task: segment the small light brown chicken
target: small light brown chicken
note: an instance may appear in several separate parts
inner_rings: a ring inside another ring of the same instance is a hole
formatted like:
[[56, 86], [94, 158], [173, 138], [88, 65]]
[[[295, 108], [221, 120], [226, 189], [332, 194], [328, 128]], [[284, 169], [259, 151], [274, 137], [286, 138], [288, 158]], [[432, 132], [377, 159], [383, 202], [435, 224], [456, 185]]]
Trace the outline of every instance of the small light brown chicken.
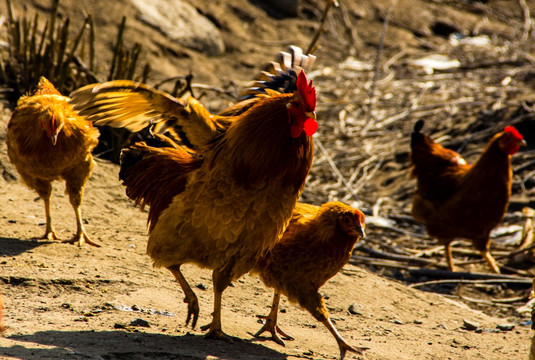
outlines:
[[45, 205], [46, 225], [45, 233], [40, 239], [56, 240], [58, 238], [53, 228], [51, 219], [50, 202], [52, 190], [52, 181], [59, 180], [66, 180], [66, 191], [76, 216], [77, 231], [73, 238], [63, 242], [76, 243], [81, 246], [85, 243], [95, 246], [101, 246], [89, 238], [84, 229], [80, 208], [82, 201], [84, 187], [91, 173], [93, 166], [92, 150], [98, 143], [99, 132], [91, 123], [76, 113], [68, 102], [69, 98], [61, 95], [46, 78], [42, 76], [35, 90], [32, 94], [20, 98], [8, 124], [7, 137], [8, 156], [20, 174], [22, 179], [28, 186], [36, 191], [43, 200]]
[[288, 339], [293, 338], [281, 330], [277, 323], [278, 305], [282, 294], [286, 295], [290, 301], [295, 302], [307, 310], [319, 321], [324, 324], [335, 338], [340, 349], [340, 359], [343, 359], [347, 351], [362, 353], [363, 348], [354, 347], [347, 343], [336, 329], [331, 321], [322, 296], [318, 292], [319, 288], [329, 279], [338, 273], [349, 260], [354, 246], [360, 237], [364, 237], [365, 233], [364, 214], [358, 210], [339, 202], [327, 202], [320, 207], [302, 203], [298, 203], [293, 213], [291, 221], [282, 238], [273, 249], [260, 259], [251, 272], [259, 275], [262, 280], [266, 285], [275, 289], [272, 307], [265, 324], [256, 334], [257, 337], [264, 332], [270, 332], [274, 341], [282, 345], [285, 343], [278, 334]]
[[444, 244], [447, 262], [451, 271], [455, 271], [450, 244], [456, 237], [469, 239], [486, 260], [494, 272], [499, 273], [499, 269], [489, 250], [491, 230], [501, 221], [506, 211], [511, 193], [512, 170], [510, 157], [526, 144], [521, 134], [513, 126], [507, 126], [504, 131], [497, 134], [491, 139], [476, 162], [470, 166], [457, 152], [443, 147], [421, 132], [424, 123], [421, 119], [415, 124], [411, 139], [412, 176], [417, 179], [417, 187], [412, 206], [412, 214], [415, 219], [424, 223], [429, 235], [437, 238], [440, 244]]

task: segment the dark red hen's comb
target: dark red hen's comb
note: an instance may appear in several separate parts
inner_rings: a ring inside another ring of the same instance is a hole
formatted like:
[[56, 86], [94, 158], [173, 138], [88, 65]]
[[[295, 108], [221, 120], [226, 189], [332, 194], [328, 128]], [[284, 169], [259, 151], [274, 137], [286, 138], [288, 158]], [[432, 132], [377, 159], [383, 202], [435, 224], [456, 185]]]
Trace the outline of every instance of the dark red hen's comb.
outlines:
[[522, 140], [523, 138], [523, 137], [518, 131], [515, 127], [509, 125], [505, 127], [504, 132], [508, 132], [512, 134], [513, 136], [519, 140]]

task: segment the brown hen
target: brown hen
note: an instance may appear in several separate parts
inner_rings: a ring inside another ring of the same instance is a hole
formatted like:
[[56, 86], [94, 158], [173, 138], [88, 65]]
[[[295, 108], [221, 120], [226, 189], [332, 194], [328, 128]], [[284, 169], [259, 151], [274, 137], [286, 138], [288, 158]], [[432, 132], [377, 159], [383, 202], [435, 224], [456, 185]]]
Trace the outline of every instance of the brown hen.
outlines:
[[99, 131], [88, 121], [77, 114], [68, 102], [69, 98], [61, 95], [46, 78], [42, 76], [35, 90], [31, 95], [20, 98], [8, 124], [7, 137], [8, 156], [17, 169], [22, 179], [28, 186], [36, 191], [43, 200], [45, 205], [46, 225], [45, 234], [40, 238], [50, 240], [57, 239], [51, 222], [50, 202], [52, 187], [51, 183], [55, 180], [66, 180], [66, 192], [76, 215], [77, 232], [73, 238], [63, 242], [76, 243], [81, 246], [85, 243], [95, 246], [100, 246], [88, 237], [84, 229], [80, 208], [82, 201], [85, 184], [89, 177], [93, 166], [92, 150], [98, 143]]
[[440, 244], [444, 244], [447, 262], [451, 271], [455, 270], [451, 250], [451, 243], [456, 237], [469, 239], [486, 260], [495, 273], [501, 272], [489, 251], [491, 230], [501, 221], [506, 211], [511, 193], [512, 172], [511, 167], [511, 155], [515, 154], [525, 143], [524, 139], [513, 126], [507, 126], [504, 131], [497, 134], [490, 140], [480, 157], [474, 164], [470, 165], [455, 151], [445, 148], [420, 132], [424, 122], [420, 120], [415, 125], [411, 138], [412, 175], [417, 181], [417, 187], [412, 206], [412, 214], [415, 219], [424, 223], [429, 235], [437, 238]]

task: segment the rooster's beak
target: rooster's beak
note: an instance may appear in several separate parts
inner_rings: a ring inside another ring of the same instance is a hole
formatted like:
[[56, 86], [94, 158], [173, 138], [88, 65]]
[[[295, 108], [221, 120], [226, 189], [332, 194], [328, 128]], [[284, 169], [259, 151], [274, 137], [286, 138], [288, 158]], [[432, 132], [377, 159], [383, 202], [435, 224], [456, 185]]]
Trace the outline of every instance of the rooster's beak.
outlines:
[[316, 112], [314, 111], [310, 111], [312, 112], [306, 112], [305, 114], [308, 118], [312, 118], [312, 119], [316, 120]]
[[53, 145], [55, 146], [57, 142], [57, 136], [59, 135], [55, 134], [52, 134], [50, 138]]
[[527, 142], [523, 139], [517, 143], [519, 144], [517, 145], [522, 146], [527, 146]]

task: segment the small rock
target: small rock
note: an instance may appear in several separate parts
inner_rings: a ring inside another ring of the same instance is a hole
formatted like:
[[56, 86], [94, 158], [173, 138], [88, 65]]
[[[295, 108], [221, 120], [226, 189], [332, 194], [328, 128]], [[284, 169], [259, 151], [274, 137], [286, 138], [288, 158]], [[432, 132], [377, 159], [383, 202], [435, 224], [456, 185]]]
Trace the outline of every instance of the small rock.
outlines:
[[205, 290], [207, 289], [205, 285], [201, 283], [198, 284], [194, 286], [197, 286], [195, 287], [201, 290]]
[[420, 320], [414, 320], [413, 323], [419, 325], [423, 324], [424, 323]]
[[463, 328], [470, 331], [473, 331], [481, 327], [480, 326], [478, 323], [464, 319], [463, 320]]
[[115, 323], [114, 326], [115, 329], [125, 329], [126, 327], [126, 325], [119, 323]]
[[130, 323], [130, 326], [143, 327], [150, 327], [150, 325], [147, 320], [142, 319], [138, 318], [134, 320]]
[[512, 331], [514, 329], [515, 325], [513, 324], [499, 324], [496, 326], [498, 330], [505, 331]]
[[360, 307], [360, 305], [356, 304], [351, 304], [348, 309], [348, 312], [353, 315], [362, 315]]

